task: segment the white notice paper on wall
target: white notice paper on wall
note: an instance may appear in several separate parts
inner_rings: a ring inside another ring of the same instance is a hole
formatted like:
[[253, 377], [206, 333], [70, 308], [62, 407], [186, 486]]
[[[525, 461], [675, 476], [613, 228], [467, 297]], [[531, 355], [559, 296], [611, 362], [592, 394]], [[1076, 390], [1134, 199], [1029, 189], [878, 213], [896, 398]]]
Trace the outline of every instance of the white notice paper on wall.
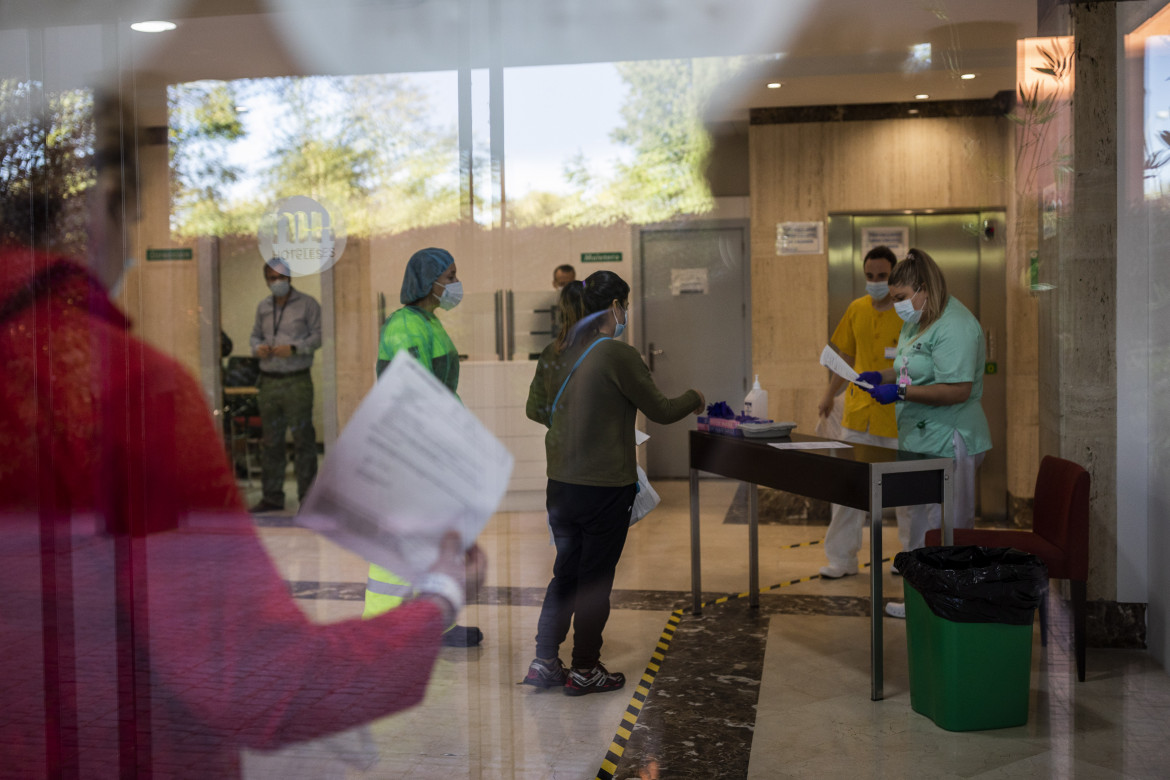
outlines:
[[786, 222], [777, 224], [776, 255], [824, 254], [824, 222]]
[[412, 582], [437, 561], [439, 541], [447, 531], [459, 531], [465, 547], [471, 546], [503, 498], [513, 466], [513, 456], [443, 384], [404, 350], [398, 354], [363, 401], [329, 453], [297, 517], [298, 524], [313, 529], [342, 546]]
[[678, 296], [684, 294], [709, 294], [709, 283], [708, 268], [693, 268], [671, 269], [671, 295]]
[[885, 246], [891, 250], [898, 260], [904, 258], [909, 249], [909, 227], [868, 227], [862, 229], [862, 258], [877, 246]]

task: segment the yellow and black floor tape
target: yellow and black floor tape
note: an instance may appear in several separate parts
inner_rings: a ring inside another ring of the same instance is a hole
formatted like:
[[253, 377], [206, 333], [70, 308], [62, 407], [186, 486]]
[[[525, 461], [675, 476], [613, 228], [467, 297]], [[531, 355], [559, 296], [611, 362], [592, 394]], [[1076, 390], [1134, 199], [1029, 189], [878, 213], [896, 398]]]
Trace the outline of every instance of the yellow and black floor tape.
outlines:
[[[680, 608], [672, 612], [657, 643], [653, 654], [636, 686], [633, 694], [594, 780], [613, 780], [618, 762], [623, 755], [646, 700], [683, 615], [689, 608]], [[815, 574], [760, 588], [761, 593], [822, 578], [820, 574]], [[704, 607], [725, 603], [734, 599], [746, 598], [749, 594], [745, 592], [738, 594], [720, 597], [699, 606]], [[790, 549], [821, 544], [823, 539], [784, 546], [779, 549]], [[891, 562], [892, 558], [882, 558], [882, 563]], [[866, 562], [860, 568], [868, 568], [872, 563]]]

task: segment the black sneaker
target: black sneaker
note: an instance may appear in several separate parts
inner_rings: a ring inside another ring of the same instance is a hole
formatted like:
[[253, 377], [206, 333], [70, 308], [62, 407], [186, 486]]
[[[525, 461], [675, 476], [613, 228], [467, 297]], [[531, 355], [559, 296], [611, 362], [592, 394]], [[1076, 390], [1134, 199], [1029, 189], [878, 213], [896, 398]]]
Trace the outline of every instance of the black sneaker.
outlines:
[[248, 510], [250, 514], [260, 514], [272, 512], [279, 512], [284, 510], [284, 503], [277, 503], [263, 498], [261, 501], [253, 506]]
[[454, 625], [442, 634], [441, 639], [441, 645], [445, 647], [472, 647], [477, 646], [483, 641], [483, 634], [479, 628]]
[[537, 658], [531, 662], [523, 684], [545, 689], [564, 686], [569, 672], [559, 658], [547, 662]]
[[621, 689], [625, 683], [625, 676], [620, 673], [609, 673], [603, 665], [598, 663], [594, 668], [585, 670], [574, 668], [570, 671], [564, 685], [564, 694], [572, 696], [576, 696], [599, 692], [603, 692]]

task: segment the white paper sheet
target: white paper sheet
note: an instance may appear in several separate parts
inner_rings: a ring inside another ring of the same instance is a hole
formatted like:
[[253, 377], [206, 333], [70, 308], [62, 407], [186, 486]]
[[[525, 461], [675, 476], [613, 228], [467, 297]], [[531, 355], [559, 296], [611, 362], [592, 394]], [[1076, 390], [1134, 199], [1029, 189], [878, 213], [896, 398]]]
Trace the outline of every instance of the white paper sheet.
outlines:
[[841, 442], [833, 441], [823, 441], [811, 442], [808, 441], [804, 442], [791, 442], [771, 443], [768, 445], [778, 449], [791, 450], [835, 449], [844, 448], [852, 448], [852, 445]]
[[865, 389], [872, 389], [872, 385], [866, 382], [858, 381], [858, 373], [830, 346], [826, 345], [822, 351], [819, 362], [839, 376]]
[[298, 524], [316, 530], [339, 545], [412, 581], [431, 567], [437, 559], [439, 540], [450, 529], [460, 532], [465, 547], [471, 546], [505, 495], [514, 457], [444, 385], [405, 351], [399, 353], [364, 400], [330, 450], [297, 517]]

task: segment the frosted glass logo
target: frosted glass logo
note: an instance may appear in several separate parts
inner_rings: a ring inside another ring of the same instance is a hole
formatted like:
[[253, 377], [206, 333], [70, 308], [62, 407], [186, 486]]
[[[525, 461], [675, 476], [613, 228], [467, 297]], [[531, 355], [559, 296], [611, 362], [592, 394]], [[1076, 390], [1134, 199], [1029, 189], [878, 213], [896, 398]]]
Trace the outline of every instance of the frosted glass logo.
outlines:
[[293, 196], [277, 203], [274, 208], [262, 217], [258, 237], [258, 248], [266, 262], [276, 256], [286, 263], [292, 276], [304, 276], [319, 273], [331, 267], [343, 253], [346, 242], [344, 224], [339, 214], [332, 215], [325, 207], [315, 200], [306, 196]]

